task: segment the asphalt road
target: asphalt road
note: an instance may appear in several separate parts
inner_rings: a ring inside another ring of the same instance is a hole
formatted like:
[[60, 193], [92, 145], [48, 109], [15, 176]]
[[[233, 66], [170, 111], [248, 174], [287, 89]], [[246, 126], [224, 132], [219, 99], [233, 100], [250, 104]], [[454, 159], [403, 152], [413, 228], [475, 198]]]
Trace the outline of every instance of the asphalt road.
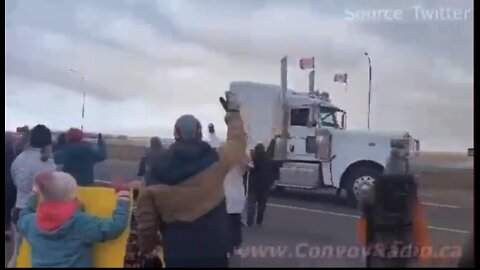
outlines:
[[[234, 266], [249, 267], [363, 267], [365, 264], [358, 247], [356, 227], [359, 215], [358, 211], [335, 202], [333, 192], [327, 191], [317, 194], [291, 191], [271, 198], [267, 210], [265, 221], [262, 227], [245, 228], [244, 233], [244, 243], [240, 253], [233, 262]], [[420, 192], [422, 203], [425, 208], [429, 224], [429, 230], [435, 252], [439, 252], [441, 246], [462, 246], [473, 229], [473, 193], [461, 191], [442, 191], [428, 190]], [[117, 176], [127, 180], [135, 178], [136, 170], [136, 164], [131, 162], [113, 161], [108, 161], [98, 165], [96, 169], [96, 179], [107, 180]], [[456, 265], [457, 259], [433, 260], [431, 266], [438, 267], [452, 266]], [[5, 260], [9, 258], [12, 246], [6, 243]], [[444, 249], [445, 254], [452, 254], [456, 249]]]

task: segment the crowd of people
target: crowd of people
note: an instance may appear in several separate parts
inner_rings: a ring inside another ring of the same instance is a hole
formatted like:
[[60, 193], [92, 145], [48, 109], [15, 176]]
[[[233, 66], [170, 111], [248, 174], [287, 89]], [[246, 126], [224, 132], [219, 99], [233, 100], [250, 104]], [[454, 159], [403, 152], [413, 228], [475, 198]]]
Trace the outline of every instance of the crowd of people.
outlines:
[[[211, 123], [208, 127], [210, 137], [208, 141], [203, 140], [201, 122], [192, 115], [185, 115], [177, 119], [174, 130], [175, 142], [166, 149], [160, 146], [156, 138], [152, 138], [150, 149], [140, 163], [138, 176], [145, 176], [145, 188], [141, 189], [137, 202], [137, 231], [140, 247], [144, 254], [155, 253], [161, 241], [166, 267], [228, 267], [230, 259], [242, 243], [242, 217], [245, 210], [248, 216], [254, 216], [258, 204], [257, 224], [261, 225], [269, 189], [275, 176], [275, 169], [264, 148], [257, 146], [254, 152], [247, 151], [247, 137], [239, 112], [235, 108], [227, 107], [226, 123], [228, 131], [226, 141], [222, 142], [216, 135], [214, 127]], [[253, 226], [253, 222], [247, 218], [246, 225]], [[161, 239], [157, 236], [160, 228]]]
[[[5, 241], [11, 241], [13, 231], [14, 248], [12, 257], [7, 265], [11, 268], [15, 266], [21, 242], [33, 230], [28, 229], [32, 224], [21, 227], [22, 217], [27, 217], [32, 210], [32, 206], [36, 201], [32, 200], [35, 187], [40, 189], [43, 197], [37, 216], [42, 216], [45, 220], [50, 219], [47, 223], [60, 218], [64, 221], [73, 217], [73, 204], [68, 208], [69, 203], [55, 204], [59, 201], [64, 202], [69, 195], [65, 193], [66, 184], [68, 179], [73, 179], [74, 186], [69, 186], [73, 190], [78, 186], [88, 186], [94, 183], [94, 175], [93, 171], [95, 163], [102, 161], [106, 158], [105, 144], [100, 134], [96, 148], [83, 141], [83, 131], [73, 128], [60, 135], [58, 141], [54, 143], [52, 133], [49, 128], [44, 125], [38, 125], [30, 129], [22, 130], [21, 137], [17, 142], [12, 134], [5, 133]], [[51, 203], [47, 197], [51, 195], [42, 192], [53, 192], [58, 188], [62, 194], [52, 195], [55, 203]], [[62, 175], [50, 174], [44, 176], [45, 172], [62, 172]], [[62, 217], [57, 216], [58, 209], [65, 210]], [[45, 183], [36, 181], [37, 176], [41, 179], [48, 179]], [[37, 217], [37, 226], [41, 227], [41, 221]], [[54, 179], [63, 179], [62, 181]], [[68, 196], [64, 198], [60, 196]]]
[[[242, 244], [242, 222], [249, 226], [262, 224], [269, 191], [275, 177], [277, 169], [263, 144], [258, 144], [252, 152], [247, 151], [247, 137], [239, 111], [239, 104], [221, 98], [222, 105], [226, 111], [225, 121], [228, 129], [226, 141], [203, 140], [201, 122], [192, 115], [184, 115], [176, 121], [174, 129], [175, 142], [166, 149], [158, 137], [151, 138], [149, 149], [139, 165], [138, 176], [144, 180], [138, 182], [139, 193], [135, 205], [136, 233], [140, 251], [146, 258], [157, 253], [158, 246], [162, 245], [165, 267], [229, 267], [229, 259]], [[118, 202], [111, 218], [99, 218], [87, 214], [76, 197], [77, 187], [86, 187], [94, 185], [94, 165], [106, 159], [106, 145], [100, 133], [96, 147], [83, 141], [83, 131], [73, 128], [60, 135], [54, 144], [50, 130], [45, 125], [38, 125], [30, 130], [25, 130], [19, 142], [6, 134], [5, 143], [5, 235], [6, 241], [12, 241], [9, 231], [13, 231], [14, 253], [8, 264], [9, 268], [15, 268], [21, 242], [26, 239], [31, 245], [31, 262], [33, 267], [93, 267], [92, 247], [95, 243], [117, 238], [129, 224], [128, 210], [129, 188], [123, 185], [114, 186], [118, 196]], [[212, 139], [216, 136], [212, 124], [209, 130]]]
[[[279, 177], [279, 166], [272, 160], [274, 144], [273, 139], [267, 148], [259, 142], [251, 152], [247, 146], [247, 136], [239, 111], [239, 103], [221, 98], [222, 105], [226, 111], [225, 121], [228, 130], [226, 141], [218, 140], [213, 124], [208, 127], [210, 137], [208, 141], [204, 140], [200, 121], [192, 115], [181, 116], [176, 122], [174, 128], [175, 142], [167, 148], [162, 146], [161, 140], [156, 137], [151, 139], [149, 149], [139, 163], [138, 176], [144, 180], [133, 182], [139, 191], [134, 196], [134, 215], [130, 217], [130, 190], [133, 185], [112, 183], [117, 196], [116, 208], [110, 218], [101, 218], [87, 214], [82, 204], [76, 197], [76, 188], [94, 186], [94, 166], [107, 158], [105, 142], [99, 133], [96, 148], [83, 140], [83, 131], [73, 128], [59, 136], [54, 145], [51, 132], [45, 125], [38, 125], [30, 130], [24, 130], [19, 142], [8, 133], [5, 138], [5, 240], [12, 241], [9, 231], [13, 231], [14, 251], [7, 267], [15, 268], [21, 242], [26, 239], [31, 247], [31, 263], [33, 267], [93, 267], [93, 245], [97, 243], [118, 238], [129, 225], [136, 237], [132, 243], [138, 243], [138, 249], [142, 259], [157, 257], [159, 245], [163, 248], [164, 267], [193, 267], [197, 268], [228, 267], [229, 261], [242, 244], [242, 226], [262, 225], [269, 195], [274, 181]], [[473, 266], [473, 237], [459, 265], [466, 267]], [[137, 262], [130, 265], [144, 266], [147, 264]]]

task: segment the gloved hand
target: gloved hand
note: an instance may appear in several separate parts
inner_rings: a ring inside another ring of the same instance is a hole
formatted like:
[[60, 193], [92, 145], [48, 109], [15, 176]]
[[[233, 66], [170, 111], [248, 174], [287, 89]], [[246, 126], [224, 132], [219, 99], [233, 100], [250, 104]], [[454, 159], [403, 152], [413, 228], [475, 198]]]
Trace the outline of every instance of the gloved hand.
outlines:
[[115, 191], [117, 195], [117, 198], [123, 200], [129, 200], [130, 190], [129, 184], [119, 180], [114, 180], [116, 181], [112, 181], [111, 187], [114, 188]]
[[222, 106], [226, 112], [239, 112], [240, 108], [240, 103], [238, 98], [237, 95], [229, 91], [225, 92], [225, 98], [221, 97], [220, 96], [219, 100]]
[[[210, 134], [214, 134], [215, 133], [215, 129], [213, 124], [211, 122], [208, 126], [208, 130]], [[222, 102], [221, 100], [220, 102]], [[223, 104], [222, 105], [223, 107]]]

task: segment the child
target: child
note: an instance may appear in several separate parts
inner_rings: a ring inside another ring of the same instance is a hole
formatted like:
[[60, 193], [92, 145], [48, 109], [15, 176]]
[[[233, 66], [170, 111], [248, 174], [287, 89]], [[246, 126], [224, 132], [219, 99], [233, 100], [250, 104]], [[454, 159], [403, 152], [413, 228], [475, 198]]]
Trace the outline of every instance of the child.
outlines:
[[129, 192], [127, 188], [120, 187], [116, 189], [118, 199], [116, 208], [111, 218], [101, 218], [88, 215], [81, 208], [80, 204], [76, 199], [76, 191], [77, 187], [76, 180], [69, 174], [62, 172], [44, 172], [35, 176], [34, 193], [40, 193], [41, 199], [36, 212], [37, 196], [32, 196], [26, 208], [21, 212], [18, 224], [19, 229], [31, 246], [31, 255], [32, 267], [51, 268], [93, 268], [93, 260], [92, 249], [94, 244], [119, 237], [126, 228], [129, 220]]

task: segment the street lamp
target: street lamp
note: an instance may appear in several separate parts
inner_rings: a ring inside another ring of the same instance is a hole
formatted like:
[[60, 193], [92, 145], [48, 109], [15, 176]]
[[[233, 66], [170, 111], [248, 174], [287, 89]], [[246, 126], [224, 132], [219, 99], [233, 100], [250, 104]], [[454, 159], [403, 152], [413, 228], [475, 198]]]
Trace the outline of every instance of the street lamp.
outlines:
[[[84, 90], [83, 95], [82, 111], [81, 115], [82, 119], [81, 128], [82, 132], [83, 130], [84, 117], [85, 111], [86, 94], [86, 93]], [[82, 80], [86, 81], [86, 80], [85, 76], [81, 75], [78, 71], [74, 69], [70, 69], [70, 73], [71, 72], [79, 74], [82, 79]]]
[[369, 55], [366, 51], [364, 54], [367, 58], [368, 59], [369, 71], [369, 81], [368, 100], [368, 108], [367, 123], [367, 127], [369, 131], [370, 129], [370, 121], [371, 103], [371, 94], [372, 76], [372, 71], [371, 60]]

